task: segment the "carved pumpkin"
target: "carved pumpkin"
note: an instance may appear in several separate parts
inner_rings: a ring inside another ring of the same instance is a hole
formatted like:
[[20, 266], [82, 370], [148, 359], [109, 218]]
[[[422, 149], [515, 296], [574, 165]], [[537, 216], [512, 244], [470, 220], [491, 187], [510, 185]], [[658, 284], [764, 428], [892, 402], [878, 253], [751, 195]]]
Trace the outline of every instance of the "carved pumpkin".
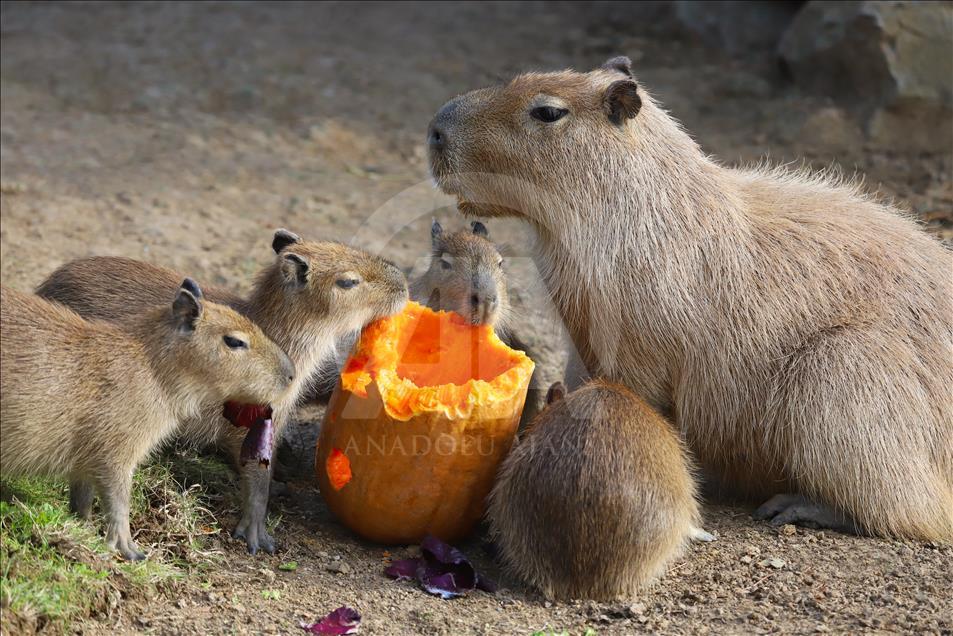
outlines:
[[534, 364], [523, 352], [509, 349], [488, 326], [472, 326], [452, 312], [436, 312], [411, 301], [402, 313], [368, 324], [343, 370], [327, 408], [316, 453], [316, 470], [321, 492], [331, 511], [347, 526], [367, 539], [383, 543], [416, 543], [429, 533], [448, 541], [466, 536], [483, 514], [485, 498], [492, 486], [497, 469], [513, 442]]

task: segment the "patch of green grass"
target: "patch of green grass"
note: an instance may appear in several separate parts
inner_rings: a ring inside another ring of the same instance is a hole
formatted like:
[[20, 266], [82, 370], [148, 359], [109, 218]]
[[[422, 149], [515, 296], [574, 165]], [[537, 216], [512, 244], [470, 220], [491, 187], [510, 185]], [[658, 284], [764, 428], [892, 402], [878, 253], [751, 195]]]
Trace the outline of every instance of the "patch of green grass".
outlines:
[[123, 562], [108, 550], [103, 539], [103, 522], [98, 514], [91, 523], [79, 520], [68, 512], [68, 488], [63, 481], [36, 478], [0, 479], [0, 604], [3, 608], [0, 629], [4, 633], [27, 632], [38, 630], [65, 631], [73, 621], [91, 616], [108, 615], [123, 596], [135, 597], [171, 586], [187, 574], [200, 573], [216, 562], [219, 555], [206, 547], [208, 536], [221, 532], [208, 507], [213, 507], [205, 493], [211, 488], [227, 493], [235, 488], [234, 478], [224, 463], [179, 451], [165, 453], [159, 461], [139, 468], [134, 481], [131, 522], [134, 537], [148, 559], [137, 563]]

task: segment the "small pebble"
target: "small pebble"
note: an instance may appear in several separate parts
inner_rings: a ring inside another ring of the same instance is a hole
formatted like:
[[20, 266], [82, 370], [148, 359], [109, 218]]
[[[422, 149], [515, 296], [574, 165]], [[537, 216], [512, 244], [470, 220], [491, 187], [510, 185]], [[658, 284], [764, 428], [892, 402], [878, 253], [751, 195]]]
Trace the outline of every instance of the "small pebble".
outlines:
[[783, 535], [790, 536], [795, 535], [797, 531], [795, 526], [792, 524], [786, 524], [781, 527], [781, 532]]
[[770, 567], [775, 569], [779, 569], [783, 568], [787, 564], [784, 560], [774, 557], [768, 558], [760, 562], [760, 565], [764, 567]]
[[352, 571], [350, 567], [347, 563], [340, 561], [336, 561], [328, 566], [327, 570], [334, 573], [343, 574], [348, 574]]

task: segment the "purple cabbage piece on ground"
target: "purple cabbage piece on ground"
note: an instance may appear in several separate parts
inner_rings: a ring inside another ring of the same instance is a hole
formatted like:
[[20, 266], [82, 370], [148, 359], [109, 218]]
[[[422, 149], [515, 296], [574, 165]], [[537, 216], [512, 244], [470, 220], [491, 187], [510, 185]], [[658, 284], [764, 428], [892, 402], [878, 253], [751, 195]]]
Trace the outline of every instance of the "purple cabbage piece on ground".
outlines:
[[470, 588], [465, 588], [458, 585], [453, 573], [439, 574], [421, 565], [418, 569], [418, 577], [422, 589], [431, 594], [439, 596], [443, 599], [449, 599], [461, 596]]
[[330, 636], [356, 634], [358, 630], [361, 618], [360, 614], [355, 610], [346, 606], [342, 606], [324, 617], [320, 622], [309, 625], [302, 623], [301, 626], [307, 633], [324, 636]]
[[416, 573], [419, 560], [418, 558], [393, 561], [390, 566], [385, 569], [385, 574], [389, 577], [398, 580], [412, 580], [416, 577]]
[[262, 418], [255, 421], [247, 432], [241, 448], [240, 463], [243, 465], [250, 461], [254, 461], [265, 467], [269, 466], [271, 459], [273, 437], [274, 433], [272, 420]]
[[494, 592], [497, 587], [489, 580], [479, 576], [466, 556], [459, 550], [429, 534], [421, 543], [421, 557], [416, 559], [407, 559], [393, 562], [385, 571], [386, 576], [400, 580], [416, 578], [423, 589], [429, 593], [448, 599], [460, 596], [473, 589]]

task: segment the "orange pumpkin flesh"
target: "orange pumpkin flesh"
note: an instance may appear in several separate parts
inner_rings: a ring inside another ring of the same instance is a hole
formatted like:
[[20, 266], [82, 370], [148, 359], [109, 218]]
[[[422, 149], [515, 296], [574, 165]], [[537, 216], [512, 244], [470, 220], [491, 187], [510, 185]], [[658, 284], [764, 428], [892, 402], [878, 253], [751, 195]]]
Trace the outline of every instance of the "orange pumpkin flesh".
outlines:
[[346, 525], [365, 538], [382, 543], [416, 543], [429, 533], [448, 541], [466, 536], [483, 514], [485, 498], [491, 488], [499, 464], [512, 445], [534, 364], [524, 353], [507, 348], [488, 326], [472, 326], [452, 312], [436, 312], [411, 301], [402, 313], [368, 325], [345, 366], [326, 412], [316, 455], [316, 470], [322, 494], [332, 512]]

